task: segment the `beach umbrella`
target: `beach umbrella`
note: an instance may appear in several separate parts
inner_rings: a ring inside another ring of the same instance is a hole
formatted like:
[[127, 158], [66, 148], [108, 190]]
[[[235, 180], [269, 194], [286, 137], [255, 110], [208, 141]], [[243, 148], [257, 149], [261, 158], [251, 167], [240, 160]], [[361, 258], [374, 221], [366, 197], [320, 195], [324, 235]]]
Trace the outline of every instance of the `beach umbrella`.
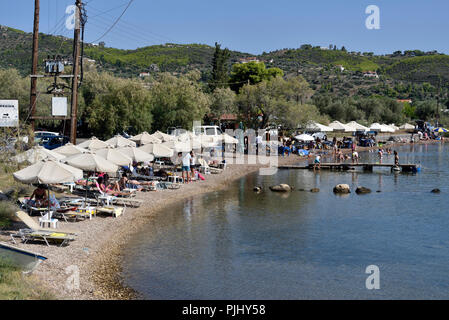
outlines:
[[157, 131], [151, 135], [156, 138], [165, 142], [176, 140], [176, 136], [169, 135], [159, 131]]
[[309, 122], [306, 126], [306, 130], [316, 132], [331, 132], [335, 130], [331, 127], [320, 124], [316, 122], [312, 121], [313, 122]]
[[154, 156], [138, 148], [134, 147], [125, 147], [118, 149], [118, 150], [129, 157], [135, 162], [150, 162], [154, 160]]
[[228, 134], [224, 133], [222, 136], [222, 141], [226, 144], [237, 144], [238, 142], [238, 140], [237, 139], [233, 137]]
[[162, 143], [162, 145], [167, 147], [175, 151], [176, 152], [189, 152], [192, 150], [192, 146], [191, 143], [186, 141], [186, 142], [173, 141], [170, 141]]
[[92, 152], [87, 152], [89, 153], [80, 154], [69, 157], [62, 161], [74, 167], [90, 172], [99, 172], [114, 173], [118, 171], [118, 166], [114, 163], [100, 156], [95, 154]]
[[395, 131], [399, 131], [400, 130], [399, 127], [394, 124], [390, 124], [387, 126], [391, 128]]
[[148, 132], [144, 132], [140, 134], [132, 137], [129, 139], [141, 145], [143, 145], [151, 143], [162, 143], [162, 140], [152, 135], [151, 136]]
[[51, 150], [49, 150], [41, 146], [36, 146], [16, 156], [12, 159], [20, 163], [24, 162], [26, 161], [33, 164], [39, 161], [48, 159], [49, 160], [54, 160], [58, 161], [63, 159], [66, 157], [65, 156]]
[[65, 144], [65, 145], [55, 149], [53, 151], [58, 153], [67, 157], [88, 152], [90, 152], [88, 150], [74, 145], [70, 143]]
[[307, 142], [316, 140], [310, 135], [306, 134], [303, 134], [293, 137], [297, 140]]
[[94, 150], [106, 148], [110, 145], [109, 144], [101, 140], [100, 140], [94, 136], [88, 140], [84, 142], [77, 145], [79, 147], [91, 150]]
[[333, 122], [329, 124], [329, 128], [330, 127], [334, 130], [332, 131], [349, 132], [354, 132], [355, 130], [351, 127], [344, 124], [338, 121], [333, 121]]
[[371, 123], [370, 130], [373, 131], [377, 131], [381, 132], [382, 130], [382, 126], [378, 123], [373, 123], [372, 125]]
[[383, 132], [394, 133], [395, 131], [396, 130], [391, 127], [385, 124], [381, 124], [380, 127], [381, 125], [381, 132]]
[[54, 160], [43, 160], [14, 173], [13, 176], [15, 180], [23, 183], [30, 184], [34, 183], [47, 185], [48, 199], [48, 211], [51, 218], [50, 205], [50, 191], [48, 187], [49, 184], [66, 183], [74, 182], [83, 178], [83, 171], [81, 170]]
[[415, 128], [415, 126], [407, 123], [403, 124], [403, 125], [399, 127], [399, 129], [404, 130], [414, 130]]
[[196, 140], [196, 142], [200, 143], [202, 148], [210, 148], [218, 146], [219, 142], [219, 141], [215, 136], [211, 136], [204, 134], [200, 134], [193, 140]]
[[354, 129], [354, 131], [369, 131], [369, 128], [364, 126], [360, 124], [355, 121], [352, 121], [346, 124], [346, 126], [348, 126]]
[[131, 146], [136, 147], [136, 142], [135, 142], [120, 135], [117, 135], [112, 138], [108, 140], [104, 141], [108, 144], [116, 148], [126, 147], [127, 146]]
[[442, 127], [438, 127], [440, 128], [436, 128], [432, 131], [434, 132], [439, 133], [447, 133], [448, 131], [448, 130]]
[[177, 140], [181, 142], [183, 142], [191, 140], [195, 138], [195, 137], [194, 133], [189, 131], [190, 132], [187, 132], [183, 133], [178, 136], [177, 135]]
[[17, 181], [28, 184], [36, 183], [43, 184], [68, 183], [76, 181], [83, 178], [83, 174], [82, 170], [73, 167], [54, 160], [42, 160], [32, 165], [14, 173], [13, 174], [14, 179]]
[[101, 149], [95, 151], [95, 154], [100, 156], [105, 159], [119, 166], [128, 166], [132, 164], [132, 159], [118, 150], [111, 147], [107, 148]]
[[138, 148], [139, 149], [147, 153], [152, 154], [156, 157], [159, 158], [169, 158], [173, 156], [174, 152], [173, 150], [161, 144], [146, 144]]

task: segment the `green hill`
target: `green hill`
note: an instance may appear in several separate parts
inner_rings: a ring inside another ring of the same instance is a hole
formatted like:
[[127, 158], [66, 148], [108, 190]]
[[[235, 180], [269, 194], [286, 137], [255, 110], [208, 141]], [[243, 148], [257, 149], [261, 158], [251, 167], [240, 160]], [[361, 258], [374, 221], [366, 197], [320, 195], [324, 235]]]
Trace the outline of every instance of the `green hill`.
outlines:
[[449, 84], [449, 56], [445, 55], [434, 55], [430, 56], [425, 56], [409, 58], [397, 62], [386, 68], [385, 73], [396, 79], [410, 81], [414, 81], [427, 82], [435, 84], [441, 79], [441, 84]]
[[[303, 74], [306, 79], [318, 87], [329, 86], [329, 79], [337, 78], [338, 82], [347, 89], [341, 92], [355, 93], [362, 87], [371, 86], [370, 82], [360, 78], [361, 73], [367, 71], [378, 71], [387, 81], [428, 81], [434, 84], [439, 77], [445, 82], [449, 82], [449, 56], [436, 54], [416, 57], [410, 57], [399, 54], [380, 56], [335, 50], [326, 50], [310, 46], [303, 46], [299, 49], [283, 49], [257, 55], [253, 55], [271, 67], [279, 67], [287, 74]], [[111, 72], [118, 76], [125, 77], [136, 77], [139, 73], [153, 71], [158, 72], [185, 73], [194, 69], [200, 70], [203, 74], [203, 80], [206, 80], [210, 70], [214, 47], [202, 44], [168, 44], [156, 45], [130, 50], [125, 50], [85, 44], [84, 57], [95, 60], [95, 65], [98, 70]], [[0, 68], [16, 68], [24, 76], [29, 74], [31, 66], [32, 34], [0, 25]], [[59, 36], [46, 35], [41, 33], [39, 37], [39, 52], [40, 64], [49, 55], [56, 55], [71, 56], [73, 44], [72, 39]], [[231, 63], [237, 62], [239, 58], [247, 57], [251, 54], [231, 50]], [[341, 65], [346, 69], [345, 74], [336, 74], [334, 66]], [[336, 85], [334, 79], [331, 85]]]

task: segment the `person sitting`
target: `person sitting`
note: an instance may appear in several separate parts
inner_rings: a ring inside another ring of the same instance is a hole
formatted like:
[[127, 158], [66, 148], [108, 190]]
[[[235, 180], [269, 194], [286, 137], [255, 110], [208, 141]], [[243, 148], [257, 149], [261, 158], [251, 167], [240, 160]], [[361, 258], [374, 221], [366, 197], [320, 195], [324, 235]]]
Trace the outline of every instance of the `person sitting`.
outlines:
[[111, 195], [119, 195], [128, 196], [132, 193], [126, 192], [124, 192], [120, 191], [120, 187], [119, 187], [118, 183], [114, 183], [108, 184], [104, 177], [99, 177], [97, 180], [96, 185], [97, 189], [102, 193], [108, 194]]
[[155, 182], [140, 182], [136, 180], [129, 180], [126, 173], [123, 173], [118, 183], [120, 189], [122, 190], [127, 188], [132, 189], [136, 189], [140, 191], [141, 190], [145, 188], [142, 186], [147, 186], [149, 185], [154, 186], [155, 184]]
[[48, 201], [47, 192], [45, 186], [41, 184], [39, 184], [35, 190], [33, 192], [29, 200], [29, 204], [36, 207], [45, 207], [49, 205]]

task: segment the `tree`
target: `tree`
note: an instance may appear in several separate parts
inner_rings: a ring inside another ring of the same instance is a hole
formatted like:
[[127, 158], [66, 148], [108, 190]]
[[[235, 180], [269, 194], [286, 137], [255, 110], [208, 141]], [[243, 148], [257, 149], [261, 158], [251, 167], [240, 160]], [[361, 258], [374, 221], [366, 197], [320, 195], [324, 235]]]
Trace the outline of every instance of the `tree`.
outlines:
[[213, 91], [217, 88], [224, 88], [228, 86], [228, 82], [229, 78], [228, 73], [228, 61], [230, 57], [230, 53], [227, 48], [223, 50], [221, 49], [221, 45], [215, 42], [215, 50], [212, 62], [212, 78], [209, 83], [210, 90]]
[[213, 118], [217, 118], [219, 119], [221, 115], [228, 114], [232, 114], [237, 112], [236, 101], [236, 94], [229, 88], [217, 88], [211, 93], [210, 100], [210, 111]]
[[150, 131], [152, 123], [152, 101], [150, 91], [144, 88], [141, 81], [135, 80], [116, 78], [109, 74], [105, 73], [88, 73], [85, 78], [82, 93], [86, 106], [80, 113], [81, 120], [85, 123], [88, 129], [99, 138], [108, 138], [124, 131], [133, 134], [144, 131]]
[[191, 129], [194, 120], [201, 121], [209, 110], [210, 103], [209, 96], [202, 92], [199, 82], [200, 72], [192, 72], [184, 76], [176, 77], [167, 73], [161, 74], [158, 80], [152, 86], [151, 92], [152, 94], [152, 103], [153, 107], [152, 111], [154, 122], [153, 128], [156, 130], [166, 131], [170, 127], [175, 127], [179, 126], [185, 129]]
[[272, 68], [266, 69], [264, 62], [248, 62], [250, 63], [234, 64], [233, 66], [230, 79], [231, 85], [231, 89], [238, 93], [241, 87], [246, 83], [252, 85], [259, 83], [265, 80], [269, 80], [278, 76], [283, 77], [283, 71], [278, 68]]
[[346, 52], [347, 52], [346, 48], [343, 46], [342, 45], [341, 51]]
[[[304, 107], [301, 97], [305, 97], [311, 95], [311, 91], [307, 83], [303, 78], [299, 77], [290, 78], [286, 80], [281, 77], [276, 77], [270, 80], [265, 80], [254, 85], [244, 85], [238, 97], [238, 103], [240, 111], [244, 117], [248, 126], [255, 129], [264, 128], [269, 124], [277, 124], [287, 126], [295, 127], [300, 123], [297, 121], [302, 121], [310, 115], [319, 116], [319, 113], [316, 107]], [[315, 110], [306, 114], [302, 114], [306, 108]]]

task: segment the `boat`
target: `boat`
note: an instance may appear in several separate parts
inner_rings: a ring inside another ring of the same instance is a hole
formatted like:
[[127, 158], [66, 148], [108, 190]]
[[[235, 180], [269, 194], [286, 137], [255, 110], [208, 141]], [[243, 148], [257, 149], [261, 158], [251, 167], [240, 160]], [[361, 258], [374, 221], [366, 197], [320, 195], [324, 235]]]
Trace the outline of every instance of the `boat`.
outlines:
[[15, 247], [2, 242], [0, 242], [0, 259], [4, 259], [11, 262], [18, 267], [22, 269], [24, 273], [30, 273], [34, 271], [38, 266], [43, 261], [47, 260], [47, 258], [39, 254], [26, 250]]

